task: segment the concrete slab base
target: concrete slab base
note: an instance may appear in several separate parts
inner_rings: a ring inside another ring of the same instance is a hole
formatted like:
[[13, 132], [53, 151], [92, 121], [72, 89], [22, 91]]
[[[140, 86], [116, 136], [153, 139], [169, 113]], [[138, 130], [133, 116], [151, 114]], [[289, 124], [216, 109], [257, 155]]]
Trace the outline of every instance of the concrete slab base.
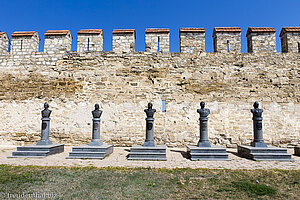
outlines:
[[226, 148], [218, 147], [220, 146], [205, 147], [201, 147], [189, 145], [187, 145], [187, 152], [189, 156], [189, 157], [192, 161], [201, 160], [212, 160], [216, 161], [221, 160], [230, 160], [226, 151]]
[[130, 150], [130, 152], [128, 155], [128, 160], [167, 160], [166, 155], [166, 146], [164, 145], [159, 145], [152, 147], [138, 145], [134, 145]]
[[69, 159], [103, 159], [107, 156], [113, 152], [113, 145], [107, 144], [103, 144], [99, 146], [94, 146], [84, 145], [72, 148], [72, 152], [70, 152], [68, 157], [66, 158]]
[[238, 145], [238, 155], [242, 157], [259, 161], [294, 161], [291, 156], [292, 155], [287, 153], [287, 149], [270, 146], [266, 147], [255, 147], [243, 145]]
[[25, 158], [23, 157], [30, 158], [41, 158], [54, 154], [60, 153], [64, 151], [64, 145], [62, 144], [51, 144], [47, 145], [31, 145], [19, 147], [17, 147], [17, 151], [16, 151], [11, 154], [13, 155], [7, 158], [19, 158], [17, 157]]

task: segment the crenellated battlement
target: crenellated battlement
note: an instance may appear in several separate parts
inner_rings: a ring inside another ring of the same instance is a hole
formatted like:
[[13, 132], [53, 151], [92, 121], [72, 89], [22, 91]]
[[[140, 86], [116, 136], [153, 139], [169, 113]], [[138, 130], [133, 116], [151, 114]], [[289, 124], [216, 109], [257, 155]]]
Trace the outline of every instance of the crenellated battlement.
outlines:
[[11, 51], [9, 51], [13, 54], [29, 54], [33, 52], [37, 52], [39, 48], [39, 44], [40, 38], [37, 32], [35, 31], [26, 31], [22, 32], [15, 32], [10, 36], [12, 36], [11, 41]]
[[3, 32], [0, 32], [0, 54], [6, 54], [8, 53], [9, 43], [9, 38], [7, 34], [8, 33]]
[[61, 51], [71, 51], [71, 46], [73, 37], [72, 36], [70, 31], [68, 30], [49, 30], [44, 34], [45, 38], [44, 51], [47, 53], [55, 53]]
[[145, 51], [148, 52], [169, 52], [169, 37], [170, 29], [156, 29], [150, 28], [152, 29], [146, 29], [145, 32]]
[[115, 52], [134, 52], [135, 50], [135, 42], [136, 36], [135, 29], [117, 29], [113, 30], [113, 37], [112, 50]]
[[300, 51], [300, 27], [283, 27], [280, 34], [281, 42], [282, 52], [290, 52], [299, 53]]
[[[0, 32], [0, 55], [4, 55], [9, 52], [12, 54], [30, 54], [34, 52], [38, 52], [40, 37], [36, 31], [24, 31], [22, 32], [14, 32], [11, 36], [11, 45], [9, 49], [9, 36], [4, 32]], [[267, 52], [276, 52], [276, 44], [275, 29], [270, 27], [249, 27], [246, 34], [247, 40], [247, 47], [248, 53]], [[214, 52], [225, 53], [229, 52], [234, 53], [241, 53], [241, 28], [237, 27], [215, 27], [213, 31], [213, 40]], [[179, 32], [180, 42], [180, 52], [193, 54], [199, 52], [205, 52], [205, 28], [180, 28]], [[44, 52], [48, 54], [71, 51], [71, 47], [73, 38], [70, 30], [47, 30], [45, 34]], [[170, 29], [166, 28], [147, 28], [145, 31], [145, 52], [169, 52], [170, 46]], [[77, 52], [96, 52], [103, 51], [103, 41], [104, 37], [102, 29], [87, 29], [78, 31], [77, 44]], [[115, 29], [112, 33], [112, 52], [134, 52], [136, 35], [135, 29]], [[283, 27], [280, 34], [282, 52], [289, 52], [300, 53], [300, 27]]]
[[241, 29], [238, 27], [215, 27], [213, 31], [213, 32], [214, 52], [218, 52], [222, 53], [227, 52], [241, 52]]
[[247, 48], [249, 53], [258, 52], [276, 52], [276, 41], [275, 34], [276, 30], [274, 28], [268, 27], [250, 27], [248, 29], [246, 37], [247, 37]]
[[205, 29], [203, 28], [180, 28], [179, 32], [180, 38], [180, 52], [185, 53], [189, 53], [204, 52], [205, 50]]
[[82, 30], [78, 31], [77, 48], [77, 52], [83, 52], [88, 51], [86, 52], [93, 51], [103, 51], [103, 42], [104, 36], [103, 38], [103, 33], [102, 29], [85, 29], [87, 30]]

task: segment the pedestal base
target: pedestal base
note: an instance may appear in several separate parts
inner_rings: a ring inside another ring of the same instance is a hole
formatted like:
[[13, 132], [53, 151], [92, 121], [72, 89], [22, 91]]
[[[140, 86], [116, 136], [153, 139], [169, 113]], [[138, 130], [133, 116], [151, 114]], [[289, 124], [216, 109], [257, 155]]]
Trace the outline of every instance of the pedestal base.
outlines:
[[152, 147], [136, 145], [137, 146], [133, 146], [130, 150], [130, 152], [128, 155], [128, 160], [167, 160], [166, 155], [166, 146], [164, 145], [159, 145]]
[[264, 147], [255, 147], [243, 145], [239, 145], [238, 148], [238, 155], [239, 155], [246, 158], [255, 160], [260, 161], [269, 161], [273, 160], [278, 161], [294, 161], [291, 157], [291, 156], [292, 155], [287, 153], [287, 149], [283, 148], [273, 147], [274, 146]]
[[228, 155], [225, 148], [219, 147], [220, 146], [205, 147], [191, 146], [187, 145], [187, 152], [189, 156], [192, 161], [199, 160], [229, 160]]
[[267, 144], [264, 142], [251, 142], [251, 146], [254, 147], [267, 147]]
[[294, 146], [294, 155], [300, 156], [300, 146], [296, 146], [295, 148]]
[[66, 158], [71, 159], [103, 159], [107, 156], [113, 152], [113, 145], [105, 144], [103, 144], [99, 146], [94, 146], [84, 145], [72, 148], [72, 152], [69, 153], [69, 157]]
[[62, 144], [51, 144], [49, 145], [31, 145], [19, 147], [17, 147], [17, 151], [12, 153], [12, 156], [8, 158], [26, 157], [29, 158], [42, 158], [53, 154], [60, 153], [64, 151], [64, 145]]

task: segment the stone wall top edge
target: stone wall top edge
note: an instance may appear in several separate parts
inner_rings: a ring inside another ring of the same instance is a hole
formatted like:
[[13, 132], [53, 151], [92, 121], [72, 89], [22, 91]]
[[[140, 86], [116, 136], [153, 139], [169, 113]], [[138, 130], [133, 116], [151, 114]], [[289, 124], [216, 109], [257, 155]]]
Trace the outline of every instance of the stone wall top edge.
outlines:
[[281, 30], [279, 37], [282, 37], [283, 34], [288, 33], [300, 33], [300, 27], [283, 27]]
[[103, 34], [103, 30], [101, 29], [82, 29], [78, 31], [77, 34]]
[[37, 32], [35, 31], [17, 31], [11, 34], [12, 38], [13, 41], [13, 39], [22, 38], [31, 39], [35, 37], [39, 40], [41, 40]]
[[88, 51], [84, 52], [70, 51], [64, 51], [63, 53], [59, 53], [57, 52], [53, 53], [43, 52], [28, 52], [30, 53], [25, 52], [21, 54], [9, 54], [11, 53], [4, 54], [0, 54], [0, 57], [10, 57], [26, 55], [38, 56], [39, 55], [46, 55], [50, 57], [53, 57], [67, 55], [102, 55], [109, 54], [118, 56], [121, 55], [163, 55], [181, 55], [187, 57], [195, 57], [200, 56], [202, 57], [208, 55], [248, 55], [259, 56], [259, 55], [263, 56], [267, 55], [272, 56], [278, 56], [291, 55], [300, 56], [300, 54], [299, 53], [291, 52], [254, 52], [250, 53], [234, 52], [200, 52], [197, 54], [184, 54], [180, 52], [146, 52], [144, 51], [126, 52], [102, 51]]
[[168, 28], [149, 28], [145, 29], [145, 31], [146, 35], [148, 33], [169, 33], [170, 31], [170, 29]]
[[247, 37], [253, 33], [260, 34], [267, 33], [272, 34], [276, 32], [276, 30], [274, 28], [270, 27], [249, 27], [247, 31], [246, 36]]
[[[269, 27], [249, 27], [247, 30], [247, 34], [257, 32], [255, 33], [268, 32], [276, 32], [275, 28]], [[241, 32], [241, 28], [239, 27], [214, 27], [213, 32], [214, 33], [231, 32]], [[65, 35], [69, 33], [71, 34], [70, 30], [49, 30], [44, 33], [44, 35]], [[77, 32], [78, 34], [85, 33], [97, 34], [98, 33], [103, 33], [103, 29], [82, 29]], [[182, 32], [205, 32], [205, 28], [179, 28], [179, 33]], [[12, 36], [31, 36], [35, 33], [38, 33], [35, 31], [17, 31], [12, 34]], [[123, 34], [134, 33], [135, 35], [135, 29], [114, 29], [112, 33], [116, 34], [125, 33]], [[145, 32], [170, 32], [170, 28], [147, 28], [146, 27]], [[281, 33], [288, 32], [300, 32], [300, 27], [284, 27], [281, 29]]]
[[[179, 28], [179, 37], [183, 37], [180, 41], [180, 46], [186, 45], [182, 43], [188, 43], [192, 36], [196, 40], [203, 42], [205, 41], [205, 28]], [[260, 41], [262, 37], [270, 40], [275, 38], [275, 34], [276, 30], [271, 27], [249, 27], [246, 36], [247, 38], [252, 37], [252, 39], [258, 38]], [[232, 34], [240, 37], [241, 31], [240, 27], [214, 27], [213, 37], [217, 39], [217, 37], [224, 35], [225, 38], [227, 34]], [[45, 42], [50, 41], [47, 39], [56, 39], [54, 38], [69, 36], [71, 41], [73, 39], [70, 30], [48, 30], [45, 34]], [[12, 33], [12, 40], [22, 40], [22, 37], [27, 38], [33, 37], [33, 35], [40, 39], [36, 31], [20, 31]], [[124, 36], [128, 37], [128, 38], [132, 36], [136, 39], [136, 34], [135, 29], [113, 29], [113, 42], [114, 40], [114, 36]], [[295, 34], [296, 36], [290, 35], [287, 37], [296, 37], [299, 32], [300, 35], [300, 27], [283, 27], [281, 32], [292, 34]], [[146, 29], [146, 36], [152, 33], [156, 34], [160, 33], [162, 34], [169, 33], [170, 29], [168, 28], [153, 28], [149, 29]], [[78, 35], [83, 34], [97, 34], [101, 32], [102, 38], [103, 40], [103, 34], [102, 29], [84, 29], [78, 31]], [[94, 47], [100, 50], [99, 51], [103, 49], [103, 42], [95, 41], [99, 42], [99, 46], [102, 45], [101, 47]], [[9, 52], [9, 49], [5, 41], [3, 48], [6, 48]], [[184, 37], [185, 33], [191, 34], [191, 37]], [[241, 47], [240, 41], [234, 42]], [[203, 37], [198, 36], [197, 34], [203, 33]], [[18, 46], [15, 42], [12, 46]], [[118, 41], [117, 45], [120, 45], [120, 41]], [[186, 53], [183, 49], [182, 53]], [[240, 40], [240, 38], [235, 38], [236, 39]], [[252, 52], [248, 49], [249, 53]], [[15, 48], [19, 50], [19, 47]], [[263, 49], [262, 51], [268, 51]], [[274, 44], [276, 45], [277, 40]], [[280, 37], [283, 35], [281, 33]], [[117, 37], [116, 39], [121, 39]], [[170, 45], [168, 41], [168, 46]], [[88, 45], [87, 43], [83, 45]], [[263, 48], [262, 46], [258, 48]], [[202, 50], [205, 51], [205, 48]], [[121, 41], [121, 43], [125, 41]], [[253, 41], [249, 40], [253, 43]], [[36, 41], [30, 42], [32, 43]], [[133, 42], [133, 46], [135, 45]]]
[[179, 31], [181, 33], [205, 33], [205, 29], [203, 28], [180, 28]]
[[[281, 102], [275, 101], [265, 101], [260, 97], [255, 99], [250, 99], [242, 101], [242, 100], [231, 99], [230, 101], [226, 100], [222, 101], [218, 100], [201, 99], [197, 100], [191, 99], [185, 101], [185, 103], [190, 103], [196, 106], [199, 106], [200, 102], [203, 101], [207, 104], [207, 108], [209, 108], [210, 104], [219, 103], [217, 104], [234, 105], [245, 104], [249, 104], [249, 106], [242, 109], [247, 110], [249, 110], [253, 108], [253, 104], [255, 101], [259, 102], [260, 106], [260, 108], [262, 108], [266, 105], [274, 104], [274, 103], [278, 105], [284, 106], [288, 104], [293, 104], [296, 106], [300, 106], [300, 102], [294, 101], [285, 101]], [[41, 104], [41, 108], [43, 105], [46, 101], [51, 107], [51, 103], [55, 102], [55, 103], [59, 102], [61, 104], [68, 104], [68, 102], [61, 102], [60, 98], [55, 97], [51, 98], [52, 97], [46, 97], [42, 98], [31, 98], [23, 100], [17, 100], [19, 99], [14, 100], [14, 103], [31, 104], [32, 102], [36, 102]], [[125, 101], [121, 102], [118, 100], [110, 99], [109, 101], [105, 100], [102, 100], [101, 98], [96, 101], [100, 105], [101, 109], [103, 109], [102, 105], [107, 104], [113, 104], [120, 105], [126, 103], [136, 103], [136, 101], [132, 101], [124, 100]], [[72, 99], [72, 103], [78, 104], [84, 101], [84, 99], [79, 99], [76, 101], [71, 97], [65, 97], [67, 101], [68, 98]], [[5, 99], [0, 101], [2, 105], [3, 104], [10, 104], [13, 102], [10, 100], [5, 100]], [[88, 106], [89, 104], [92, 109], [94, 105], [95, 104], [89, 101], [87, 102], [85, 101]], [[139, 102], [148, 102], [148, 98], [144, 98], [146, 99], [139, 99], [138, 103]], [[154, 97], [153, 102], [160, 101], [162, 100], [159, 98], [155, 99]], [[171, 99], [173, 100], [168, 101], [168, 103], [172, 102], [176, 102], [176, 98]], [[53, 106], [51, 110], [56, 110]], [[137, 107], [136, 110], [140, 110]], [[181, 98], [179, 101], [182, 102]]]

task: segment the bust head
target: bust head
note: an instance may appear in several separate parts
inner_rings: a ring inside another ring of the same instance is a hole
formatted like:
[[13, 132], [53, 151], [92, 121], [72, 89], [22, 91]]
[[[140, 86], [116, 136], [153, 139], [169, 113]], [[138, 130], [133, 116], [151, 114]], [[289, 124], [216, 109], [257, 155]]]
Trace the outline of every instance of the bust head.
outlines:
[[256, 110], [259, 106], [259, 104], [256, 100], [253, 105], [253, 106]]
[[41, 111], [43, 119], [44, 118], [49, 118], [52, 111], [48, 109], [49, 107], [48, 103], [46, 101], [44, 104], [44, 110]]
[[152, 103], [148, 103], [148, 109], [152, 109], [153, 104]]
[[44, 103], [44, 108], [47, 109], [49, 108], [49, 106], [47, 102]]
[[102, 114], [102, 112], [99, 108], [99, 104], [95, 104], [95, 108], [92, 112], [92, 114], [94, 118], [100, 118]]
[[200, 103], [201, 109], [204, 109], [205, 106], [205, 102], [203, 101]]

